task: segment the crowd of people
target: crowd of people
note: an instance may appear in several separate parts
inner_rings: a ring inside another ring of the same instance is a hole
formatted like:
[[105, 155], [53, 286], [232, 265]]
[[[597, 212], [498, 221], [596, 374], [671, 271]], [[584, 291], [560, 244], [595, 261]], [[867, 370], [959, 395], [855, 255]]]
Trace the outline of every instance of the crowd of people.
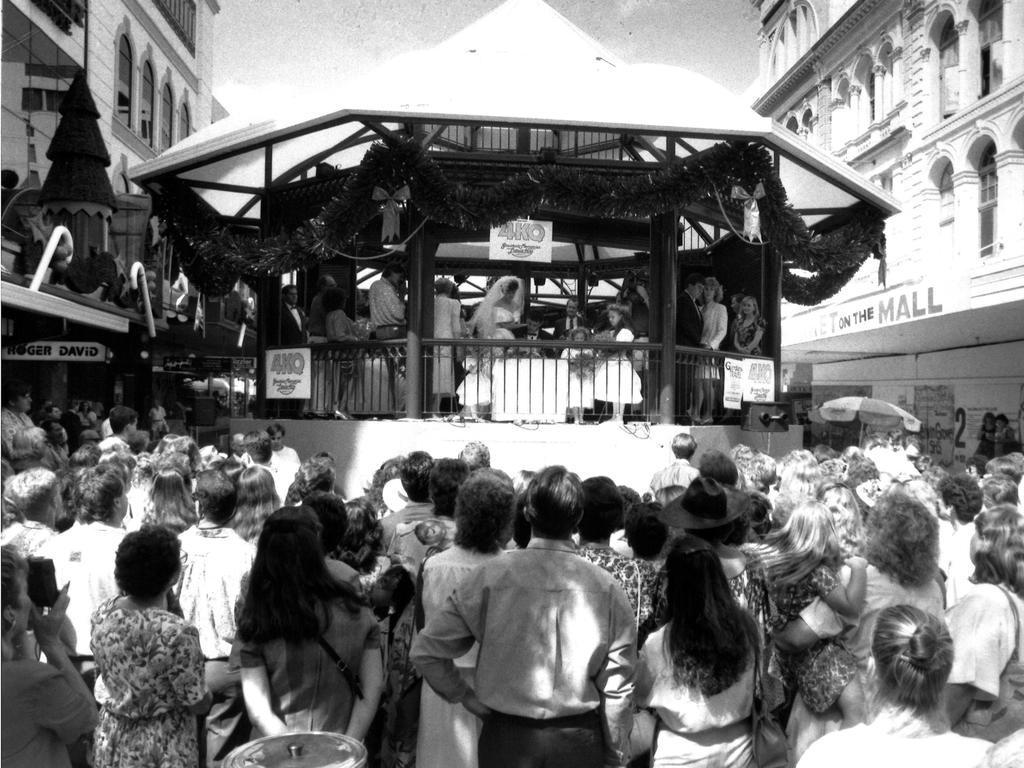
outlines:
[[[234, 748], [259, 737], [313, 731], [341, 733], [364, 743], [373, 767], [635, 766], [874, 765], [1010, 766], [1024, 761], [1024, 631], [1024, 514], [1020, 502], [1024, 454], [991, 458], [980, 477], [925, 466], [887, 436], [872, 436], [861, 448], [794, 450], [779, 460], [748, 446], [702, 451], [688, 432], [672, 440], [672, 463], [652, 470], [651, 487], [633, 490], [603, 476], [580, 478], [565, 466], [491, 468], [487, 445], [470, 442], [456, 458], [416, 451], [385, 460], [357, 498], [344, 499], [330, 452], [301, 456], [288, 446], [282, 424], [234, 436], [227, 454], [176, 434], [149, 441], [131, 408], [111, 408], [111, 439], [79, 446], [54, 470], [43, 452], [14, 461], [4, 440], [2, 754], [3, 766], [218, 766]], [[766, 753], [768, 726], [785, 728], [780, 753]], [[14, 447], [33, 425], [10, 430]]]

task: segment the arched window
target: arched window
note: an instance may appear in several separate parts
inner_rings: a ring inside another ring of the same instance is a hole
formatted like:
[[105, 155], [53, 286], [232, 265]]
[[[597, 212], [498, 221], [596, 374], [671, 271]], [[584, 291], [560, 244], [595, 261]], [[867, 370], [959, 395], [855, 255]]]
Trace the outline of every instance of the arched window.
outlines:
[[119, 42], [118, 52], [116, 106], [116, 113], [119, 120], [126, 126], [131, 128], [132, 108], [133, 58], [131, 46], [126, 36], [122, 35]]
[[153, 126], [155, 91], [153, 72], [151, 65], [147, 62], [143, 65], [142, 74], [142, 85], [140, 99], [140, 136], [151, 147], [154, 143]]
[[983, 258], [992, 255], [995, 250], [997, 225], [998, 190], [998, 181], [996, 165], [996, 147], [991, 143], [982, 154], [979, 166], [979, 212], [980, 254]]
[[811, 141], [813, 131], [813, 115], [810, 109], [804, 111], [801, 120], [801, 134], [805, 140]]
[[795, 133], [799, 133], [799, 125], [796, 117], [790, 117], [786, 124], [786, 129]]
[[981, 95], [985, 96], [1001, 87], [1003, 77], [1002, 54], [1002, 0], [983, 0], [978, 15], [980, 54]]
[[939, 39], [940, 93], [941, 113], [942, 119], [951, 116], [959, 109], [960, 96], [959, 91], [959, 34], [951, 17], [946, 20]]
[[179, 115], [179, 119], [178, 140], [180, 141], [190, 135], [191, 131], [190, 111], [187, 104], [183, 103], [180, 108]]
[[954, 252], [955, 212], [955, 200], [953, 184], [953, 169], [951, 164], [947, 163], [940, 177], [938, 186], [939, 194], [939, 240], [941, 256], [951, 258]]
[[873, 69], [870, 65], [865, 74], [864, 81], [864, 91], [866, 102], [866, 117], [868, 125], [876, 121], [879, 116], [879, 111], [877, 110], [875, 80]]
[[170, 85], [165, 85], [162, 91], [160, 118], [160, 149], [166, 149], [170, 147], [172, 143], [173, 111], [173, 94]]

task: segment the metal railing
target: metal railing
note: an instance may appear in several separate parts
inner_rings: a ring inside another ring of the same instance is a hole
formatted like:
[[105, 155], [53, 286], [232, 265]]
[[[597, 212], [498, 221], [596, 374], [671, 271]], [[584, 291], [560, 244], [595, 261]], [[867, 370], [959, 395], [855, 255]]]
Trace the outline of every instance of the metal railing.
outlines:
[[[662, 407], [662, 345], [645, 342], [632, 343], [461, 339], [424, 339], [422, 343], [420, 400], [425, 418], [458, 414], [496, 421], [524, 421], [539, 422], [592, 421], [615, 416], [644, 421], [658, 421]], [[303, 410], [327, 417], [342, 415], [357, 418], [406, 417], [410, 381], [406, 378], [407, 350], [404, 341], [383, 341], [337, 342], [311, 345], [312, 377], [310, 398]], [[678, 347], [670, 364], [674, 367], [674, 394], [668, 407], [674, 419], [695, 412], [702, 397], [714, 418], [722, 417], [723, 360], [744, 355]]]

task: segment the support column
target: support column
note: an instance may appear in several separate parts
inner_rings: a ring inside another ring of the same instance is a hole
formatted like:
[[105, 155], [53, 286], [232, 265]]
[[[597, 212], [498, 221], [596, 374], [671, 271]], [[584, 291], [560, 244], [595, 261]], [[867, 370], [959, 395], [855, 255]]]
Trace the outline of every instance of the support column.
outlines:
[[[434, 261], [437, 245], [429, 240], [422, 228], [408, 244], [409, 263], [408, 267], [409, 285], [407, 312], [406, 385], [406, 414], [408, 418], [419, 419], [423, 417], [424, 369], [422, 338], [432, 336], [433, 330], [432, 319], [433, 297]], [[415, 211], [409, 215], [409, 228], [414, 229], [420, 225], [421, 215]]]
[[[761, 244], [761, 260], [765, 276], [765, 300], [762, 306], [775, 308], [781, 307], [782, 295], [782, 273], [783, 267], [780, 256], [771, 245]], [[769, 312], [766, 322], [769, 336], [768, 353], [775, 362], [775, 398], [780, 397], [782, 390], [781, 351], [782, 325], [781, 311]], [[773, 161], [776, 174], [780, 171], [781, 158], [778, 153], [774, 153]]]
[[903, 47], [897, 47], [892, 50], [891, 57], [891, 75], [890, 80], [891, 84], [892, 100], [890, 109], [895, 108], [903, 99], [904, 88], [903, 81], [903, 65], [902, 61]]
[[980, 252], [978, 203], [979, 199], [978, 173], [972, 169], [957, 171], [953, 176], [955, 215], [954, 225], [955, 247], [955, 257], [957, 268], [966, 278], [971, 267], [977, 264]]
[[1024, 149], [1008, 149], [996, 154], [996, 161], [999, 189], [1008, 191], [1000, 195], [998, 206], [995, 256], [1002, 258], [1018, 258], [1024, 255], [1024, 198], [1019, 194], [1012, 194], [1012, 190], [1024, 189]]
[[[266, 350], [271, 341], [272, 331], [277, 333], [275, 340], [279, 339], [280, 301], [279, 281], [269, 277], [260, 277], [257, 289], [258, 301], [257, 310], [256, 337], [257, 348], [256, 361], [256, 417], [267, 418], [267, 409], [266, 386], [267, 382], [266, 357]], [[265, 147], [263, 190], [260, 203], [260, 238], [270, 237], [271, 229], [269, 189], [273, 180], [273, 144]]]
[[847, 139], [850, 140], [861, 135], [866, 127], [861, 124], [863, 119], [862, 98], [862, 87], [858, 85], [851, 85], [849, 90], [850, 96], [850, 119], [848, 125], [850, 129]]
[[886, 72], [885, 67], [879, 64], [873, 67], [872, 73], [874, 88], [874, 103], [873, 114], [869, 115], [869, 125], [879, 121], [887, 114], [889, 110], [885, 74]]
[[971, 26], [968, 19], [964, 19], [956, 24], [956, 30], [959, 35], [958, 49], [959, 55], [958, 73], [959, 77], [959, 89], [957, 107], [957, 113], [971, 104], [977, 99], [980, 88], [972, 74], [976, 74], [975, 60], [978, 58], [976, 46], [972, 46], [970, 37], [976, 38], [976, 34], [969, 36]]
[[676, 373], [675, 358], [676, 336], [676, 300], [678, 289], [677, 246], [677, 229], [678, 211], [672, 210], [666, 213], [650, 217], [650, 257], [651, 287], [654, 293], [651, 297], [650, 329], [659, 335], [651, 338], [661, 341], [659, 376], [657, 384], [658, 402], [658, 422], [662, 424], [674, 424], [676, 405]]

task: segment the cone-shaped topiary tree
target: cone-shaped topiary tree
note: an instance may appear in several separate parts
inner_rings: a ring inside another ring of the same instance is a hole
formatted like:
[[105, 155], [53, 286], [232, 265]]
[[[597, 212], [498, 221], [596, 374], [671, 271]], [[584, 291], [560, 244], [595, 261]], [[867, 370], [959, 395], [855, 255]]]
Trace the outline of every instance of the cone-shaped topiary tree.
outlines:
[[100, 116], [88, 87], [84, 70], [79, 70], [59, 107], [61, 118], [46, 155], [52, 162], [39, 197], [40, 203], [55, 213], [63, 209], [73, 214], [79, 211], [107, 216], [116, 208], [114, 193], [106, 169], [110, 164], [110, 156], [101, 134], [98, 122]]

